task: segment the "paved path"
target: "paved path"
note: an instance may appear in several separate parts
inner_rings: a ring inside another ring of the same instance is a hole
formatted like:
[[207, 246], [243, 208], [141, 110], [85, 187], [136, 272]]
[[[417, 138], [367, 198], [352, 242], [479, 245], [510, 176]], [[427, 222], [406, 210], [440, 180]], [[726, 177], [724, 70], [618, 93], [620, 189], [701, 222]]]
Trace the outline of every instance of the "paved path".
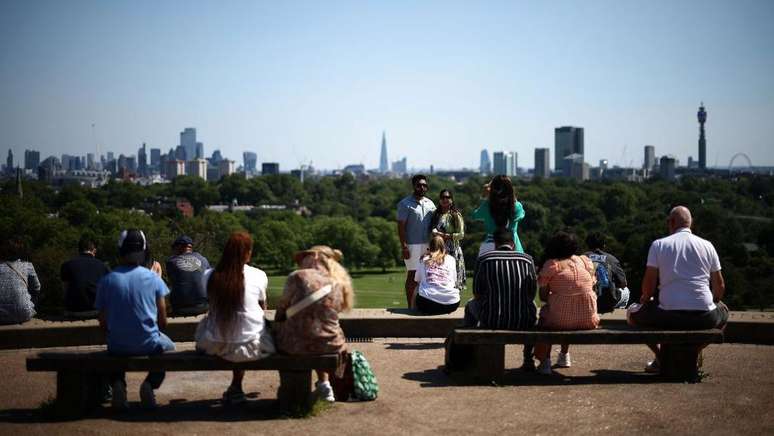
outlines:
[[[641, 370], [650, 353], [642, 346], [572, 346], [574, 367], [547, 378], [514, 370], [509, 372], [503, 386], [460, 386], [437, 369], [443, 360], [442, 343], [433, 339], [379, 339], [372, 343], [351, 343], [371, 360], [382, 388], [379, 400], [365, 403], [339, 403], [315, 417], [304, 419], [279, 419], [272, 413], [278, 378], [275, 373], [249, 373], [244, 386], [252, 398], [244, 408], [222, 408], [217, 399], [231, 378], [228, 373], [170, 373], [158, 394], [160, 409], [152, 413], [134, 409], [122, 415], [103, 410], [79, 421], [47, 422], [35, 408], [54, 394], [54, 374], [28, 373], [23, 369], [27, 351], [0, 351], [0, 435], [41, 434], [253, 434], [472, 434], [623, 434], [774, 434], [774, 379], [771, 375], [774, 346], [724, 344], [712, 346], [705, 352], [705, 369], [709, 375], [701, 384], [661, 383]], [[141, 374], [129, 374], [129, 400], [136, 403]], [[519, 348], [507, 346], [507, 367], [518, 367]]]

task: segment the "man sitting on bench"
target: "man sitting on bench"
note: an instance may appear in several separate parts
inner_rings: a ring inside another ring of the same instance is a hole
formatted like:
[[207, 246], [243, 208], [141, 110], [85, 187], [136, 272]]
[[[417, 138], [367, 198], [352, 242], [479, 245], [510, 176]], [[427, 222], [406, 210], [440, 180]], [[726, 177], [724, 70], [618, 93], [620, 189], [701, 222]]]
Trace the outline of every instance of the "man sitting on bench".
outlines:
[[[176, 349], [174, 343], [159, 329], [166, 326], [166, 316], [165, 297], [170, 291], [157, 274], [141, 266], [145, 260], [147, 242], [142, 231], [134, 229], [122, 231], [119, 240], [120, 265], [98, 282], [95, 306], [99, 311], [99, 324], [106, 331], [108, 352], [115, 355], [138, 356], [158, 354]], [[154, 390], [159, 388], [164, 378], [165, 372], [150, 372], [140, 388], [141, 405], [146, 408], [154, 408], [156, 404]], [[120, 410], [128, 408], [126, 390], [125, 373], [111, 373], [112, 397], [112, 408]]]
[[[505, 228], [498, 228], [494, 233], [495, 250], [483, 254], [478, 260], [474, 277], [474, 298], [466, 304], [464, 318], [465, 327], [473, 327], [489, 329], [518, 330], [528, 330], [534, 328], [537, 320], [537, 309], [534, 302], [537, 288], [536, 273], [533, 260], [529, 255], [514, 251], [513, 233]], [[525, 345], [523, 352], [524, 361], [522, 369], [534, 371], [535, 365], [532, 357], [533, 345]]]
[[[629, 323], [634, 326], [683, 330], [698, 330], [716, 328], [721, 328], [727, 323], [729, 312], [725, 304], [720, 301], [725, 291], [725, 285], [718, 256], [712, 243], [695, 235], [691, 231], [692, 220], [690, 211], [685, 206], [677, 206], [671, 210], [667, 221], [670, 236], [654, 241], [649, 250], [646, 270], [642, 282], [641, 308], [629, 312]], [[656, 357], [646, 367], [646, 372], [660, 372], [660, 348], [658, 344], [649, 344]], [[656, 286], [658, 282], [659, 291], [656, 296]]]

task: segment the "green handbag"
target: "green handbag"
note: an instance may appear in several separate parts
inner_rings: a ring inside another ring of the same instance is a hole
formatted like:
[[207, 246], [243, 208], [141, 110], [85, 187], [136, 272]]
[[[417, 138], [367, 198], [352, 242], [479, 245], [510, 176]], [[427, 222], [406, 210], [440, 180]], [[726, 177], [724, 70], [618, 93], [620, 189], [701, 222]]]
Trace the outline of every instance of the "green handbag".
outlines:
[[369, 401], [374, 400], [378, 397], [379, 387], [378, 382], [367, 360], [361, 352], [354, 350], [351, 354], [351, 359], [354, 383], [353, 397], [358, 400]]

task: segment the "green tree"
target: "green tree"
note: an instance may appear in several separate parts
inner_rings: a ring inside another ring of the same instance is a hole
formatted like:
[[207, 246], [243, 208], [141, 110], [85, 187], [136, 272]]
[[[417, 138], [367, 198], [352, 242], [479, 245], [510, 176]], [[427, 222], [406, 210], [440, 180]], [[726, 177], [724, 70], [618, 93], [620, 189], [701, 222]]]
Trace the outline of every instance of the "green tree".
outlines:
[[389, 267], [395, 266], [401, 255], [400, 243], [395, 224], [380, 217], [368, 217], [363, 224], [369, 241], [379, 249], [378, 254], [376, 256], [374, 264], [382, 268], [383, 273]]

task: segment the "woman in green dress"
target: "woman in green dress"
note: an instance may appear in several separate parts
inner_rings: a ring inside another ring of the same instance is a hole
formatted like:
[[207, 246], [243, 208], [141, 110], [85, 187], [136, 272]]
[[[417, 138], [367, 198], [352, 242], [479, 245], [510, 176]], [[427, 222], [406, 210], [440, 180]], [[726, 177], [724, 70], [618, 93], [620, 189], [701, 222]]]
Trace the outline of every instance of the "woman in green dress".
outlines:
[[466, 275], [464, 258], [461, 244], [464, 237], [464, 220], [462, 214], [455, 206], [452, 192], [444, 188], [439, 195], [439, 206], [433, 214], [431, 222], [432, 235], [438, 235], [443, 238], [446, 246], [446, 253], [452, 256], [456, 260], [457, 275], [455, 286], [459, 291], [464, 291], [466, 286]]
[[516, 198], [513, 186], [509, 177], [504, 175], [497, 175], [488, 183], [484, 185], [481, 201], [478, 208], [473, 213], [473, 218], [484, 222], [486, 237], [479, 250], [479, 256], [494, 249], [493, 235], [496, 227], [504, 227], [512, 232], [515, 245], [514, 251], [523, 253], [524, 251], [518, 235], [518, 223], [526, 216], [522, 205]]

